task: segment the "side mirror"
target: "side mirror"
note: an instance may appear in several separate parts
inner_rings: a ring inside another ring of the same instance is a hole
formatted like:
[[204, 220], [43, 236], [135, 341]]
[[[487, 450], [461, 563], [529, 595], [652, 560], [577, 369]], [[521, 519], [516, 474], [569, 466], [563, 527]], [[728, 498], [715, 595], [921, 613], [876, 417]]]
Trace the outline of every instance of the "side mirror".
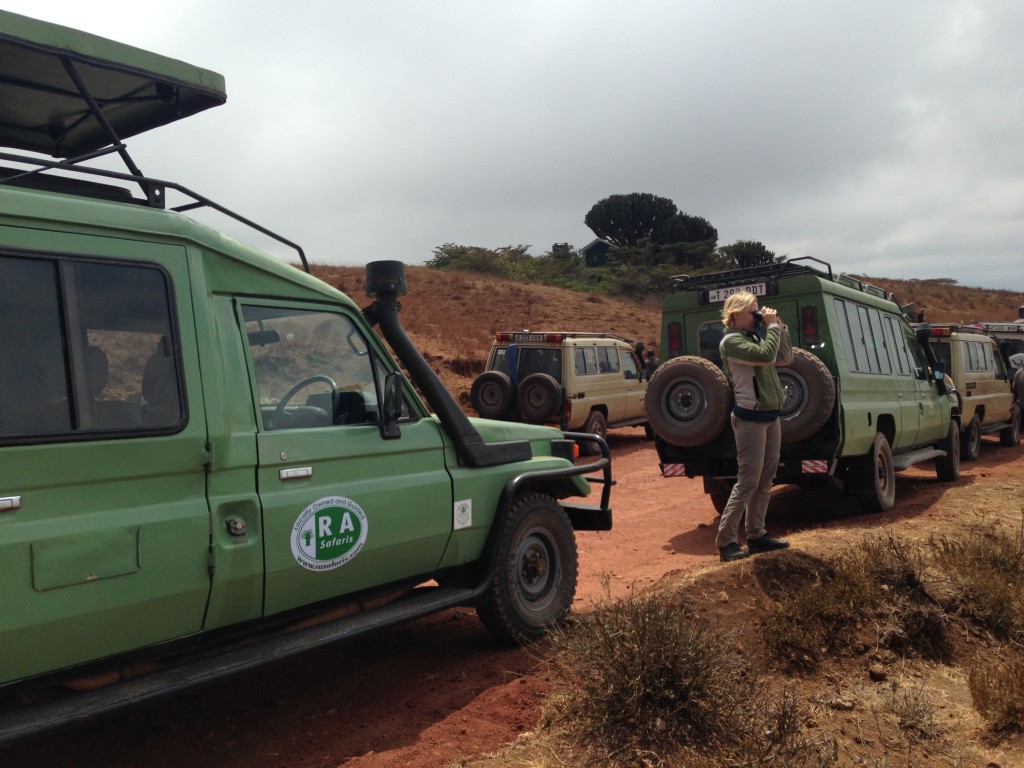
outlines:
[[382, 420], [380, 426], [381, 437], [385, 439], [396, 439], [400, 437], [401, 433], [398, 421], [401, 414], [401, 375], [397, 372], [392, 372], [385, 377], [384, 388], [384, 393], [382, 405]]

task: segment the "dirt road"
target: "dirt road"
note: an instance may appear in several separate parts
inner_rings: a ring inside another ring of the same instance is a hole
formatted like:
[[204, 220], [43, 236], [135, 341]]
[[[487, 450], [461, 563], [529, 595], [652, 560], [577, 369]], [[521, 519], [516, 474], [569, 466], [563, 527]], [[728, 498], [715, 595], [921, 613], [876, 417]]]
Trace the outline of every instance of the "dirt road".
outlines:
[[[536, 725], [539, 703], [549, 687], [542, 666], [526, 651], [497, 644], [482, 628], [471, 610], [455, 610], [267, 668], [209, 689], [188, 694], [41, 740], [0, 750], [0, 764], [6, 768], [57, 766], [248, 768], [254, 766], [305, 768], [316, 766], [443, 768], [458, 758], [493, 751]], [[580, 557], [579, 609], [602, 594], [605, 579], [614, 597], [651, 584], [669, 572], [717, 565], [714, 540], [716, 516], [698, 480], [661, 478], [655, 451], [639, 429], [626, 429], [611, 435], [617, 485], [613, 491], [614, 531], [578, 533]], [[1002, 490], [1019, 489], [1024, 462], [1024, 446], [1004, 448], [987, 438], [980, 462], [964, 464], [961, 485], [972, 486], [961, 511], [940, 502], [952, 486], [937, 481], [930, 465], [901, 474], [897, 484], [897, 509], [882, 515], [863, 515], [855, 502], [832, 491], [776, 489], [768, 522], [772, 533], [789, 537], [797, 547], [806, 537], [836, 534], [845, 527], [909, 526], [927, 531], [930, 514], [972, 513], [973, 506], [996, 503]]]

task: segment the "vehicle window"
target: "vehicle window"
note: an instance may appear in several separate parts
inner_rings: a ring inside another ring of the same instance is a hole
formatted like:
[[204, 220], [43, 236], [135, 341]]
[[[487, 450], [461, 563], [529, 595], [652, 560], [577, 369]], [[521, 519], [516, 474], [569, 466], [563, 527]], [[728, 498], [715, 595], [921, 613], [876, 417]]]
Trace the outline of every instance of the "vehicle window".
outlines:
[[836, 310], [849, 370], [856, 372], [866, 372], [870, 370], [868, 355], [861, 318], [857, 306], [839, 299], [835, 299]]
[[942, 341], [937, 341], [932, 344], [932, 348], [935, 353], [937, 360], [943, 364], [945, 373], [952, 373], [952, 348], [950, 343]]
[[561, 384], [562, 379], [561, 368], [561, 348], [553, 348], [520, 347], [518, 353], [518, 368], [520, 380], [533, 373], [542, 373], [551, 376]]
[[881, 313], [876, 309], [870, 309], [869, 314], [871, 331], [874, 344], [874, 350], [877, 356], [878, 371], [884, 374], [891, 374], [892, 370], [888, 347], [882, 327]]
[[893, 346], [894, 357], [896, 364], [896, 369], [900, 375], [908, 376], [912, 373], [906, 343], [901, 325], [898, 319], [887, 315], [885, 319]]
[[493, 361], [491, 365], [490, 370], [498, 371], [507, 374], [509, 373], [508, 352], [507, 347], [500, 347], [495, 350]]
[[617, 373], [620, 369], [617, 351], [615, 347], [599, 346], [597, 349], [598, 367], [600, 373]]
[[908, 350], [911, 358], [914, 377], [921, 380], [927, 380], [927, 367], [924, 355], [916, 339], [912, 336], [905, 338]]
[[0, 283], [5, 286], [5, 300], [0, 305], [0, 359], [4, 360], [4, 375], [0, 377], [0, 435], [41, 436], [140, 431], [177, 426], [183, 422], [184, 408], [180, 390], [177, 358], [174, 352], [170, 292], [166, 274], [156, 266], [133, 264], [117, 264], [69, 259], [33, 259], [0, 257]]
[[698, 329], [699, 355], [721, 366], [720, 342], [725, 332], [725, 325], [720, 321], [702, 323]]
[[[258, 392], [263, 427], [268, 430], [324, 427], [376, 423], [380, 420], [378, 386], [387, 372], [382, 363], [373, 355], [365, 338], [349, 318], [336, 313], [272, 307], [245, 306], [243, 315]], [[409, 415], [408, 404], [403, 404], [403, 415]]]
[[586, 362], [583, 348], [578, 347], [573, 350], [574, 362], [574, 371], [577, 376], [587, 375]]
[[630, 380], [638, 380], [640, 377], [640, 370], [637, 362], [634, 356], [625, 350], [619, 349], [618, 352], [620, 360], [621, 368], [624, 372], [625, 379]]
[[[583, 368], [586, 375], [596, 374], [598, 370], [597, 355], [594, 347], [577, 348], [577, 353], [582, 352], [583, 360]], [[576, 370], [579, 370], [578, 365]]]

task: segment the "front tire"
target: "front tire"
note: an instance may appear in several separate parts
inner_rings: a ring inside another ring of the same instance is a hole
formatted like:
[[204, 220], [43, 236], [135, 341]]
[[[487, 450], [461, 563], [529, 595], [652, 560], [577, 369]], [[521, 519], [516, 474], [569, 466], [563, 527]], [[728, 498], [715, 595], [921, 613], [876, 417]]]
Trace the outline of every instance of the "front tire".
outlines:
[[1011, 447], [1018, 445], [1020, 441], [1020, 420], [1021, 416], [1019, 407], [1015, 404], [1011, 411], [1011, 425], [1000, 431], [1000, 440], [1002, 446]]
[[[607, 439], [607, 423], [603, 414], [599, 411], [594, 410], [590, 413], [584, 426], [583, 432], [597, 435], [603, 439]], [[581, 452], [585, 455], [598, 455], [602, 452], [599, 445], [592, 442], [584, 442], [581, 446]]]
[[564, 511], [553, 498], [542, 494], [528, 494], [513, 504], [498, 544], [496, 567], [483, 601], [477, 608], [478, 615], [486, 628], [499, 639], [525, 644], [535, 641], [564, 620], [570, 609], [575, 593], [578, 571], [577, 549], [573, 530]]
[[980, 426], [980, 421], [977, 415], [974, 415], [969, 425], [964, 431], [961, 441], [961, 459], [967, 461], [973, 461], [977, 460], [980, 454], [981, 437]]
[[867, 474], [865, 478], [868, 491], [858, 495], [858, 500], [861, 506], [865, 511], [878, 513], [889, 510], [895, 505], [895, 471], [892, 453], [887, 439], [883, 433], [877, 433], [867, 460], [864, 470]]
[[935, 468], [937, 477], [940, 481], [947, 482], [957, 481], [960, 474], [960, 432], [956, 420], [951, 420], [949, 430], [946, 437], [937, 447], [946, 452], [946, 456], [935, 459]]

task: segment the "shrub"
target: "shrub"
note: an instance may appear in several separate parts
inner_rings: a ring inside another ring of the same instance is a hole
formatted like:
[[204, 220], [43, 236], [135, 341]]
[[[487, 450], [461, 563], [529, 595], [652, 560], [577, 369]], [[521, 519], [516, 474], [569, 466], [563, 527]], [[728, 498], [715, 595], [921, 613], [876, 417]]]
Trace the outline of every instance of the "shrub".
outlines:
[[988, 662], [978, 662], [971, 668], [969, 676], [969, 688], [975, 708], [994, 728], [1001, 730], [1024, 730], [1024, 659], [1016, 648], [1013, 656]]
[[993, 527], [988, 529], [975, 529], [957, 537], [943, 536], [932, 538], [931, 543], [935, 551], [936, 562], [948, 570], [955, 588], [951, 600], [953, 609], [970, 618], [1001, 639], [1017, 643], [1024, 642], [1024, 534], [1013, 535]]
[[755, 686], [726, 639], [693, 621], [683, 606], [662, 598], [632, 595], [620, 601], [604, 601], [555, 635], [550, 664], [563, 685], [563, 694], [547, 706], [547, 720], [580, 746], [593, 750], [598, 744], [605, 754], [594, 757], [607, 765], [657, 764], [663, 756], [675, 753], [684, 746], [720, 742], [728, 735], [739, 707], [746, 706]]

